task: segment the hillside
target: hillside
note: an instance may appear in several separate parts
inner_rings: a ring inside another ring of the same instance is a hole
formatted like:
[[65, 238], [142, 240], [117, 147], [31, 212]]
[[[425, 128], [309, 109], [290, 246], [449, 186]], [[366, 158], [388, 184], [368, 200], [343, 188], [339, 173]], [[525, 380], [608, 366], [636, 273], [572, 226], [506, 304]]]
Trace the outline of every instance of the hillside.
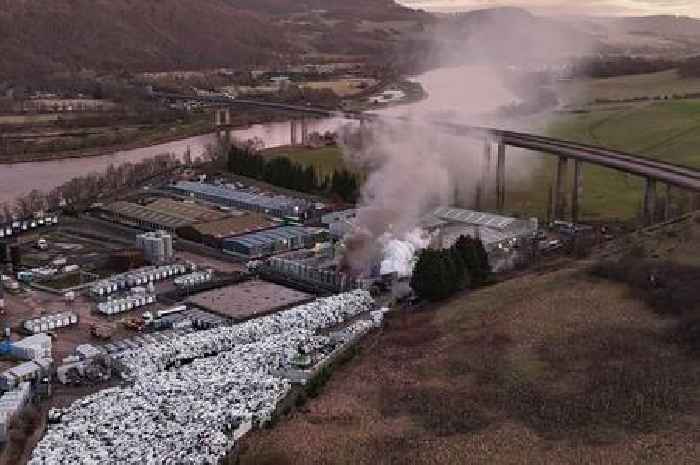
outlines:
[[[700, 405], [697, 387], [700, 377], [700, 362], [697, 357], [698, 305], [700, 215], [670, 226], [645, 232], [613, 245], [589, 261], [569, 264], [556, 271], [541, 270], [422, 310], [392, 314], [383, 331], [366, 340], [356, 358], [336, 370], [320, 396], [280, 421], [273, 429], [256, 432], [244, 443], [240, 465], [343, 464], [559, 464], [694, 464], [700, 455]], [[598, 261], [618, 258], [632, 251], [631, 261], [617, 270], [636, 270], [629, 279]], [[654, 286], [648, 285], [651, 274], [655, 276]]]
[[572, 28], [558, 20], [534, 15], [522, 9], [509, 7], [479, 10], [447, 16], [436, 28], [436, 35], [440, 41], [445, 42], [444, 47], [450, 58], [464, 59], [481, 58], [527, 63], [534, 61], [556, 60], [566, 57], [591, 53], [593, 51], [605, 51], [605, 44], [597, 40], [592, 34]]
[[357, 30], [364, 20], [401, 22], [407, 20], [409, 27], [427, 16], [399, 6], [390, 0], [363, 0], [358, 2], [270, 0], [146, 0], [139, 2], [127, 0], [34, 0], [27, 2], [0, 0], [0, 78], [27, 77], [46, 72], [86, 69], [104, 71], [127, 70], [166, 70], [265, 64], [288, 60], [306, 53], [383, 54], [392, 44], [391, 35], [384, 30], [358, 35]]
[[395, 63], [405, 69], [438, 66], [447, 62], [492, 59], [526, 63], [601, 52], [661, 55], [667, 58], [694, 53], [700, 45], [700, 20], [663, 16], [636, 18], [551, 18], [534, 15], [519, 8], [493, 8], [437, 17], [401, 6], [393, 0], [204, 0], [196, 2], [189, 0], [36, 0], [28, 1], [0, 0], [0, 79], [29, 78], [52, 72], [88, 70], [105, 71], [159, 71], [221, 67], [238, 67], [313, 59], [368, 59], [377, 64]]
[[700, 20], [693, 18], [662, 15], [658, 16], [611, 18], [594, 18], [578, 19], [574, 21], [565, 21], [570, 26], [591, 35], [612, 49], [634, 54], [643, 54], [659, 56], [665, 58], [697, 54], [698, 46], [700, 46]]

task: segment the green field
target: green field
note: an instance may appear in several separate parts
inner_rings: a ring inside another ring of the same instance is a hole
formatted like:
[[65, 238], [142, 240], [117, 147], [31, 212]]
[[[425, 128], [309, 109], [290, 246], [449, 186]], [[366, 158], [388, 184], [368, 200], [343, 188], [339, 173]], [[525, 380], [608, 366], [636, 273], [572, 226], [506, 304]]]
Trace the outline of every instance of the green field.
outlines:
[[[590, 106], [585, 113], [561, 114], [544, 131], [552, 137], [618, 149], [632, 153], [670, 162], [700, 168], [700, 100], [678, 100], [607, 106]], [[584, 185], [583, 216], [588, 219], [631, 219], [636, 217], [640, 212], [644, 184], [641, 178], [597, 166], [584, 166]], [[541, 166], [529, 181], [515, 185], [509, 196], [508, 208], [514, 210], [523, 210], [534, 214], [545, 215], [552, 182], [554, 157], [539, 157]], [[678, 210], [688, 205], [688, 196], [672, 192], [672, 200]], [[659, 196], [665, 195], [665, 189], [660, 185]], [[573, 173], [573, 166], [569, 166], [569, 174]]]
[[[585, 106], [577, 113], [560, 113], [534, 132], [568, 140], [618, 149], [628, 152], [700, 169], [700, 99], [672, 100]], [[586, 165], [584, 169], [584, 195], [582, 205], [583, 220], [628, 220], [636, 218], [640, 214], [644, 185], [643, 179], [601, 167]], [[523, 163], [510, 162], [506, 208], [509, 211], [546, 217], [555, 158], [509, 148], [509, 160], [525, 158]], [[642, 89], [671, 90], [675, 82], [676, 92], [700, 91], [700, 80], [680, 79], [668, 72], [649, 75], [576, 82], [577, 86], [587, 86], [594, 97], [610, 97], [609, 90], [620, 87], [622, 82], [630, 85], [618, 94], [623, 97], [631, 95]], [[322, 173], [329, 174], [335, 169], [344, 167], [341, 150], [335, 147], [325, 147], [316, 149], [283, 147], [266, 151], [266, 156], [286, 156], [305, 165], [312, 164]], [[671, 197], [675, 212], [689, 207], [689, 196], [674, 190]], [[666, 194], [664, 186], [658, 186], [659, 199]], [[494, 192], [490, 192], [489, 206], [495, 206]], [[569, 164], [569, 182], [573, 171], [573, 164]]]
[[685, 94], [700, 93], [700, 78], [680, 78], [675, 70], [663, 72], [639, 75], [624, 76], [602, 79], [580, 79], [569, 81], [564, 81], [557, 83], [556, 88], [561, 100], [567, 104], [574, 104], [589, 103], [598, 100], [620, 100], [640, 98], [671, 97], [675, 94], [681, 95]]
[[335, 170], [344, 168], [344, 163], [342, 157], [342, 150], [335, 145], [330, 147], [313, 148], [301, 147], [284, 147], [269, 149], [264, 151], [263, 155], [267, 157], [283, 156], [288, 158], [305, 166], [313, 165], [322, 176], [331, 175]]

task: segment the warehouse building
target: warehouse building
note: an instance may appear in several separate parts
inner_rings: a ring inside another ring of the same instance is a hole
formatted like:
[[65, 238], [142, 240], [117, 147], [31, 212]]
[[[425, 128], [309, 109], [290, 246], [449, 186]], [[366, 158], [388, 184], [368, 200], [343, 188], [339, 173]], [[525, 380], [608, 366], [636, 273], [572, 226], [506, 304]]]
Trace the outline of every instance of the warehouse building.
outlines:
[[213, 247], [221, 248], [224, 239], [230, 237], [256, 232], [274, 227], [277, 224], [261, 214], [253, 212], [241, 213], [225, 219], [203, 223], [197, 223], [187, 227], [178, 228], [177, 232], [179, 236], [187, 239], [207, 244]]
[[186, 226], [192, 224], [191, 218], [186, 217], [170, 213], [161, 212], [147, 207], [132, 203], [123, 201], [118, 201], [104, 207], [105, 217], [113, 222], [148, 230], [164, 230], [173, 234], [178, 227]]
[[511, 248], [516, 242], [531, 239], [538, 229], [537, 221], [526, 220], [488, 213], [450, 207], [438, 207], [423, 218], [422, 226], [429, 231], [437, 232], [436, 239], [440, 248], [450, 247], [461, 235], [480, 238], [488, 252], [498, 249]]
[[355, 208], [346, 210], [329, 213], [322, 216], [321, 223], [329, 229], [330, 237], [335, 240], [340, 240], [352, 231], [357, 212]]
[[303, 214], [309, 209], [310, 205], [307, 201], [280, 195], [266, 195], [245, 190], [241, 190], [230, 187], [186, 181], [182, 181], [171, 187], [177, 192], [183, 195], [206, 200], [223, 206], [239, 208], [278, 217], [299, 216]]
[[223, 240], [223, 251], [227, 253], [248, 259], [252, 259], [313, 246], [324, 239], [325, 231], [317, 228], [311, 228], [296, 226], [284, 226]]
[[102, 211], [102, 217], [111, 221], [147, 230], [164, 230], [173, 234], [177, 228], [189, 226], [195, 223], [215, 221], [228, 217], [231, 212], [223, 212], [190, 202], [177, 201], [169, 199], [160, 199], [145, 206], [125, 201], [118, 201], [105, 206]]
[[138, 235], [136, 238], [136, 247], [143, 251], [145, 260], [149, 263], [155, 265], [170, 262], [173, 258], [173, 240], [172, 235], [165, 231], [161, 230], [156, 232], [150, 232]]

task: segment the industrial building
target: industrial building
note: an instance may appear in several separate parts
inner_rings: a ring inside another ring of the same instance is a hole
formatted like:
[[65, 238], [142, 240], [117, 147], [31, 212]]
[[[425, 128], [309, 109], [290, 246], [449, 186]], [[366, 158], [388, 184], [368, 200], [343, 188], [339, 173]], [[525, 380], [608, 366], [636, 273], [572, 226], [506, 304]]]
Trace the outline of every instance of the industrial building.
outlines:
[[253, 212], [241, 212], [230, 217], [205, 223], [197, 223], [177, 229], [177, 233], [181, 237], [210, 245], [217, 248], [221, 248], [223, 239], [231, 237], [267, 229], [274, 227], [277, 224], [264, 215]]
[[223, 250], [227, 253], [249, 259], [264, 257], [278, 253], [310, 247], [323, 240], [326, 231], [316, 228], [311, 228], [296, 226], [284, 226], [223, 240]]
[[533, 239], [538, 231], [538, 224], [536, 219], [528, 220], [481, 212], [449, 207], [438, 207], [422, 219], [422, 227], [433, 233], [432, 247], [445, 248], [452, 246], [460, 236], [468, 236], [480, 239], [489, 255], [489, 262], [492, 270], [498, 272], [512, 269], [520, 263], [526, 263], [531, 257], [530, 251], [533, 243]]
[[497, 249], [511, 248], [518, 241], [532, 239], [538, 228], [537, 220], [525, 220], [488, 213], [443, 206], [437, 208], [423, 218], [421, 226], [430, 231], [437, 232], [436, 239], [439, 247], [445, 248], [451, 246], [459, 236], [464, 235], [481, 239], [487, 251], [493, 251]]
[[329, 229], [330, 237], [334, 240], [340, 240], [345, 236], [352, 231], [353, 226], [357, 213], [357, 209], [349, 209], [347, 210], [333, 212], [322, 216], [321, 223]]
[[169, 262], [173, 259], [173, 240], [172, 235], [165, 231], [150, 232], [137, 235], [136, 240], [136, 247], [143, 251], [145, 260], [151, 264], [161, 264]]
[[189, 226], [195, 223], [217, 221], [230, 216], [231, 212], [224, 212], [189, 202], [177, 201], [169, 199], [160, 199], [145, 206], [134, 203], [123, 201], [114, 202], [101, 209], [101, 216], [111, 221], [147, 230], [164, 230], [173, 234], [177, 228]]
[[314, 250], [304, 250], [292, 252], [269, 258], [260, 264], [258, 271], [267, 276], [301, 286], [304, 288], [320, 290], [326, 292], [345, 292], [357, 287], [356, 280], [348, 274], [338, 269], [338, 264], [334, 256], [334, 248], [328, 243], [318, 244]]
[[300, 216], [309, 209], [310, 203], [304, 200], [280, 195], [265, 195], [247, 190], [238, 189], [234, 186], [227, 186], [208, 184], [186, 181], [181, 181], [170, 188], [182, 195], [206, 200], [223, 206], [239, 208], [277, 217]]

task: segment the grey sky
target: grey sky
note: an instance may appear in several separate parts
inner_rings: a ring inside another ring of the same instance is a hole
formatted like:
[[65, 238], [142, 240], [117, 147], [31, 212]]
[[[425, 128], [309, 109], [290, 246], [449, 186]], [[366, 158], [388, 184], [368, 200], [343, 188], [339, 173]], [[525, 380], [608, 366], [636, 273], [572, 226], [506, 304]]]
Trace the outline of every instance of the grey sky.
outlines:
[[502, 6], [519, 6], [534, 12], [553, 14], [625, 15], [638, 15], [659, 14], [684, 15], [700, 17], [700, 0], [397, 0], [408, 6], [440, 11], [457, 11]]

